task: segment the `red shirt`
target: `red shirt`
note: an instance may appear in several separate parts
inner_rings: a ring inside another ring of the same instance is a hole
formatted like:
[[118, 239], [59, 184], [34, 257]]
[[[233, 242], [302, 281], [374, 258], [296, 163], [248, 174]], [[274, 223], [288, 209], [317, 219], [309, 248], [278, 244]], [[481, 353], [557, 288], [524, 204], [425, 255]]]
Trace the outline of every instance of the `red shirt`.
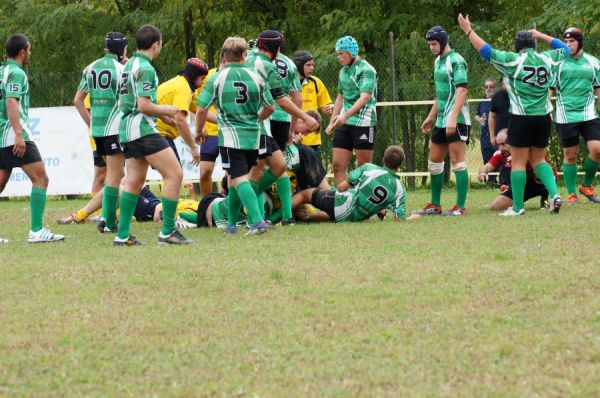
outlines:
[[[497, 150], [489, 161], [488, 163], [492, 165], [493, 168], [497, 170], [504, 166], [506, 168], [510, 171], [512, 164], [512, 157], [509, 155], [505, 155], [501, 150]], [[527, 179], [532, 179], [535, 177], [533, 169], [529, 161], [526, 166]], [[556, 178], [558, 178], [557, 172], [553, 168], [553, 172]], [[545, 157], [546, 162], [548, 162], [546, 155]]]

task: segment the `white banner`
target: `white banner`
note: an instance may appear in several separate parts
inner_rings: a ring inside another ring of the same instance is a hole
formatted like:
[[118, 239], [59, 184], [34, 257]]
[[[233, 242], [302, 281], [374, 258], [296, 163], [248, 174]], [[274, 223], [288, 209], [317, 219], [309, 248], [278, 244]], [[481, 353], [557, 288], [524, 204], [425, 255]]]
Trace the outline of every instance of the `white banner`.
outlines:
[[[74, 107], [51, 107], [47, 108], [33, 108], [29, 110], [30, 122], [33, 135], [32, 139], [37, 146], [44, 160], [46, 171], [49, 177], [49, 184], [47, 192], [49, 195], [68, 194], [81, 194], [90, 193], [94, 173], [92, 153], [86, 126]], [[20, 168], [15, 168], [5, 189], [1, 196], [29, 196], [31, 191], [31, 181]]]
[[[75, 107], [64, 107], [32, 108], [29, 113], [31, 127], [33, 134], [32, 139], [36, 144], [44, 160], [49, 180], [48, 195], [86, 194], [90, 193], [94, 174], [93, 157], [87, 129]], [[31, 191], [31, 181], [20, 168], [15, 168], [5, 189], [0, 196], [29, 196]], [[186, 143], [179, 137], [175, 141], [181, 159], [185, 180], [199, 181], [199, 168], [192, 165], [192, 156]], [[223, 173], [219, 156], [213, 172], [213, 180], [221, 180]], [[151, 181], [161, 181], [162, 177], [157, 171], [149, 168], [147, 179]]]

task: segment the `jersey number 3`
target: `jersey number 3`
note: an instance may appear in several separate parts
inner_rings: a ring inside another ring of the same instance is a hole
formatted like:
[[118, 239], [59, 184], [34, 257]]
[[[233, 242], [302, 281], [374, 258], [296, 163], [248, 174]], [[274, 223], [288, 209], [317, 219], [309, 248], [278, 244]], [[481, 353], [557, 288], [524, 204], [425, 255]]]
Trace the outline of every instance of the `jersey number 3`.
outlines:
[[238, 81], [234, 81], [236, 82], [233, 82], [233, 86], [238, 89], [238, 97], [235, 98], [235, 103], [241, 105], [245, 104], [249, 101], [248, 94], [248, 88], [246, 84], [242, 82]]
[[371, 195], [367, 199], [372, 203], [375, 205], [379, 205], [385, 201], [388, 195], [388, 191], [382, 186], [381, 185], [377, 185], [373, 190]]

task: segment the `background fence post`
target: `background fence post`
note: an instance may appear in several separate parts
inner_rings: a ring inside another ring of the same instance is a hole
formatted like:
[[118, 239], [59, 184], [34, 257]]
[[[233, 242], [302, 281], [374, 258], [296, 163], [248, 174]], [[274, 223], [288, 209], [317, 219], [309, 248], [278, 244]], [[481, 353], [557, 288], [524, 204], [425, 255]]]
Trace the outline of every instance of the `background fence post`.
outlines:
[[[389, 40], [390, 56], [389, 58], [391, 70], [391, 83], [392, 101], [397, 101], [396, 79], [395, 62], [394, 39], [393, 32], [389, 31]], [[392, 105], [391, 109], [392, 113], [392, 142], [395, 146], [397, 143], [397, 128], [396, 111], [396, 107]]]

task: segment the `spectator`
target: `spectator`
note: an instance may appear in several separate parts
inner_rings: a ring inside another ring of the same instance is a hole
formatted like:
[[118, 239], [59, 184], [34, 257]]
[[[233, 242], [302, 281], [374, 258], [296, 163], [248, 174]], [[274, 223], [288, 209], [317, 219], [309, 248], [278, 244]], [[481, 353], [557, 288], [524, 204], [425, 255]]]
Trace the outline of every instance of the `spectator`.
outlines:
[[[486, 101], [479, 102], [476, 113], [476, 118], [479, 123], [481, 132], [480, 137], [480, 147], [482, 155], [483, 164], [486, 164], [494, 154], [495, 149], [490, 140], [490, 137], [488, 125], [488, 117], [491, 105], [489, 100], [492, 98], [496, 90], [496, 81], [491, 78], [487, 78], [484, 83], [485, 97]], [[495, 176], [490, 176], [488, 183], [495, 184], [496, 180]]]
[[504, 129], [508, 128], [509, 111], [510, 103], [507, 91], [507, 77], [502, 77], [502, 88], [495, 93], [491, 99], [489, 116], [488, 119], [488, 125], [491, 145], [495, 146], [497, 145], [496, 140], [496, 133]]

